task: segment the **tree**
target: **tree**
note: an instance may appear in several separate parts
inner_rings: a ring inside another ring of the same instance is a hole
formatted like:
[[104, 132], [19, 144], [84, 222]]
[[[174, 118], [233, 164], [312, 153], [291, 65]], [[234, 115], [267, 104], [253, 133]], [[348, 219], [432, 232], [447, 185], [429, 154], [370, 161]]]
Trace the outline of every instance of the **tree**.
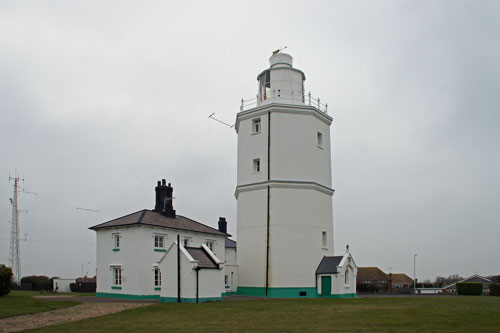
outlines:
[[10, 293], [11, 289], [12, 278], [13, 274], [12, 269], [4, 265], [0, 265], [0, 296], [8, 295]]
[[21, 279], [21, 284], [31, 284], [31, 290], [52, 290], [53, 286], [52, 280], [49, 277], [45, 276], [26, 276]]

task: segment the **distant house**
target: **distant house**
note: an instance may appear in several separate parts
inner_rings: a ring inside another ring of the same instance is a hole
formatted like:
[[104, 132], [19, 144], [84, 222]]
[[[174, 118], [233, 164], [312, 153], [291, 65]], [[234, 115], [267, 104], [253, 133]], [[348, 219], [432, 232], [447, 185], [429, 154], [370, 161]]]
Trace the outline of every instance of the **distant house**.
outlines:
[[413, 279], [412, 279], [407, 275], [403, 273], [393, 273], [395, 274], [390, 273], [389, 275], [392, 281], [392, 289], [410, 288], [413, 287], [414, 281]]
[[471, 276], [462, 280], [456, 282], [447, 286], [443, 287], [443, 291], [447, 293], [456, 293], [456, 283], [467, 282], [481, 282], [483, 285], [483, 293], [489, 293], [489, 284], [493, 283], [493, 281], [487, 278], [481, 276], [477, 274], [475, 274]]
[[391, 291], [391, 278], [381, 270], [377, 267], [358, 267], [357, 276], [357, 281], [358, 291], [362, 292], [365, 291]]
[[86, 277], [81, 277], [76, 279], [76, 291], [81, 292], [96, 292], [96, 288], [97, 280], [96, 276], [92, 277], [88, 277], [84, 276]]

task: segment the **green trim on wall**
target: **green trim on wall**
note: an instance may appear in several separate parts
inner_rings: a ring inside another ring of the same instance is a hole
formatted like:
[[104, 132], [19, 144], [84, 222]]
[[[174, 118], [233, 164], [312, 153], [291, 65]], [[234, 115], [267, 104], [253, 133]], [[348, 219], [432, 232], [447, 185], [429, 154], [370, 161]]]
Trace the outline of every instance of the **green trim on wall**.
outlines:
[[[177, 301], [177, 297], [160, 297], [160, 302], [163, 303], [176, 303]], [[203, 298], [199, 298], [198, 301], [200, 303], [210, 301], [218, 301], [222, 300], [222, 297], [207, 297]], [[196, 298], [181, 298], [181, 303], [196, 303]]]
[[161, 287], [154, 287], [154, 290], [161, 290]]
[[230, 292], [226, 292], [222, 293], [222, 297], [228, 297], [226, 296], [236, 295], [237, 293], [238, 292], [231, 291]]
[[[275, 298], [350, 298], [358, 296], [356, 293], [348, 294], [337, 294], [325, 296], [318, 294], [316, 288], [306, 287], [301, 288], [299, 287], [286, 287], [282, 288], [268, 288], [268, 297]], [[265, 297], [265, 288], [261, 287], [238, 287], [236, 294], [239, 295], [254, 296]], [[306, 296], [300, 296], [300, 292], [306, 292]]]
[[161, 295], [137, 295], [125, 294], [109, 293], [105, 293], [99, 292], [94, 296], [99, 297], [113, 298], [126, 299], [136, 299], [140, 300], [153, 299], [159, 299]]
[[111, 286], [111, 289], [120, 289], [121, 291], [122, 287], [120, 286]]
[[229, 289], [231, 287], [227, 285], [226, 284], [225, 289]]
[[167, 252], [167, 249], [159, 248], [154, 248], [154, 251], [157, 252]]
[[113, 248], [114, 253], [115, 252], [120, 251], [120, 249], [118, 248]]

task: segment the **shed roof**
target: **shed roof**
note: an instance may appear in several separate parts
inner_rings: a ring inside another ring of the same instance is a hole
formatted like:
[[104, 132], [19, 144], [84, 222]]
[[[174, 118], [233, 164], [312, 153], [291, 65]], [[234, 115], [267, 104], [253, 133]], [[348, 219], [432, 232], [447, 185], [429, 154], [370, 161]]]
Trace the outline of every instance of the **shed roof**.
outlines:
[[358, 267], [357, 276], [357, 281], [388, 281], [390, 280], [389, 276], [377, 267]]
[[180, 215], [176, 215], [176, 217], [168, 217], [155, 211], [144, 209], [128, 215], [121, 217], [88, 228], [95, 231], [106, 228], [112, 228], [137, 225], [146, 225], [158, 227], [175, 229], [193, 231], [202, 233], [206, 233], [223, 236], [230, 236], [229, 234], [221, 232], [221, 231]]
[[237, 244], [236, 241], [226, 238], [225, 241], [225, 248], [234, 248], [238, 247], [235, 245]]
[[198, 261], [198, 268], [211, 269], [218, 269], [219, 267], [218, 265], [203, 248], [191, 247], [187, 247], [185, 248], [188, 252], [193, 258], [194, 259]]
[[340, 263], [342, 260], [343, 256], [324, 256], [319, 265], [316, 271], [316, 274], [326, 274], [337, 273], [337, 267]]

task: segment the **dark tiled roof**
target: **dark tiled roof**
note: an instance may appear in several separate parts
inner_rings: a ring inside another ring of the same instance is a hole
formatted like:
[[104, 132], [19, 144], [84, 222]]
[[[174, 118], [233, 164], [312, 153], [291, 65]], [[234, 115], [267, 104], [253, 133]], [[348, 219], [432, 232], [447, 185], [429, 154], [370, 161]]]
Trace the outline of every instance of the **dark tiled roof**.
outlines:
[[237, 245], [236, 241], [226, 238], [225, 241], [225, 248], [236, 248], [236, 243]]
[[198, 263], [198, 268], [213, 269], [218, 269], [219, 267], [208, 254], [203, 248], [187, 247], [186, 248], [186, 249], [191, 256], [200, 263]]
[[389, 276], [377, 267], [358, 267], [357, 277], [357, 281], [362, 283], [364, 281], [388, 281], [390, 280]]
[[103, 223], [90, 227], [91, 230], [97, 230], [105, 228], [109, 228], [126, 226], [137, 225], [145, 225], [191, 231], [206, 233], [224, 236], [231, 236], [213, 228], [185, 217], [178, 214], [175, 218], [165, 216], [157, 212], [150, 210], [142, 210], [104, 223]]
[[414, 281], [410, 277], [403, 273], [395, 273], [391, 275], [392, 279], [393, 284], [394, 283], [409, 284], [413, 284]]
[[340, 263], [343, 257], [344, 256], [325, 256], [320, 263], [316, 271], [316, 274], [326, 274], [337, 273], [337, 267]]

